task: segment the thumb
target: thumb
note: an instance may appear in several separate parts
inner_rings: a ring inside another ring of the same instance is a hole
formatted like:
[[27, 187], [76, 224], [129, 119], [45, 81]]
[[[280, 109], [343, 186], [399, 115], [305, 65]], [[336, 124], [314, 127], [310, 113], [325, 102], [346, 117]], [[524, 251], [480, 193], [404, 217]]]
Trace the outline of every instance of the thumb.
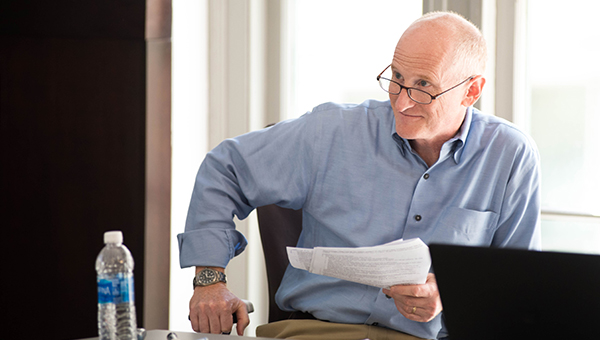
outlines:
[[245, 304], [241, 304], [243, 305], [236, 311], [237, 323], [236, 329], [239, 336], [242, 336], [246, 327], [248, 326], [250, 322], [248, 313]]

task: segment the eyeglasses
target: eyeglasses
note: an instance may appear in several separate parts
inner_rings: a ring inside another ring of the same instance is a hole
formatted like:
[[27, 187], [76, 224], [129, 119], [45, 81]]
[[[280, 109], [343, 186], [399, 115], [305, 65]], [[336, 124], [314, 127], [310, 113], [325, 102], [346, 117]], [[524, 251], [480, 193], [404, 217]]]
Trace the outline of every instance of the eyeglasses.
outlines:
[[383, 73], [392, 65], [390, 64], [376, 77], [379, 83], [381, 88], [385, 91], [393, 95], [398, 95], [401, 93], [402, 89], [406, 89], [408, 95], [410, 99], [420, 104], [430, 104], [434, 100], [453, 89], [454, 89], [475, 77], [472, 76], [468, 78], [456, 85], [436, 95], [432, 95], [422, 90], [416, 88], [408, 87], [404, 86], [393, 80], [382, 77]]

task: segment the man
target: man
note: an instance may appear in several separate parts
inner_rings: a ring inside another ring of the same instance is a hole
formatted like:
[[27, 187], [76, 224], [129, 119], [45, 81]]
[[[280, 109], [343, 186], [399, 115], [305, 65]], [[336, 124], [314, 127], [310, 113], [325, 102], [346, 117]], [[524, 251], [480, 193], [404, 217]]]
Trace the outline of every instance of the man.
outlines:
[[[378, 245], [397, 239], [421, 238], [424, 242], [540, 249], [539, 157], [534, 143], [514, 126], [500, 119], [480, 113], [471, 106], [479, 99], [484, 83], [485, 43], [478, 29], [458, 15], [449, 13], [433, 13], [424, 16], [409, 27], [399, 40], [391, 63], [378, 78], [382, 87], [389, 93], [390, 102], [367, 101], [359, 105], [324, 104], [299, 118], [225, 141], [208, 154], [198, 173], [185, 231], [179, 238], [182, 267], [195, 266], [198, 273], [208, 266], [222, 272], [230, 259], [243, 250], [247, 240], [233, 227], [232, 216], [244, 218], [256, 207], [271, 204], [303, 210], [303, 231], [298, 242], [298, 247], [333, 246], [353, 247]], [[317, 335], [329, 340], [342, 333], [345, 339], [357, 338], [431, 339], [447, 337], [441, 317], [442, 306], [434, 275], [430, 272], [426, 284], [397, 286], [381, 289], [326, 277], [289, 267], [275, 298], [283, 310], [307, 313], [317, 320], [287, 320], [258, 327], [257, 335], [315, 339], [308, 329], [318, 329]], [[190, 317], [194, 330], [214, 333], [229, 332], [232, 326], [231, 313], [237, 314], [239, 334], [248, 324], [247, 314], [240, 300], [228, 291], [224, 282], [195, 288], [190, 304]]]

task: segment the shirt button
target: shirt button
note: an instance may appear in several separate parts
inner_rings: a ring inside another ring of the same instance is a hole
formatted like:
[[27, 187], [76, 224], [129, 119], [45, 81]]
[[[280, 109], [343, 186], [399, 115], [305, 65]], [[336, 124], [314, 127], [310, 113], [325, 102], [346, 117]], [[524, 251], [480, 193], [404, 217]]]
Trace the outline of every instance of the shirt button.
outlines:
[[429, 179], [430, 175], [427, 173], [426, 174], [425, 173], [423, 177], [425, 180]]
[[421, 215], [415, 215], [414, 218], [416, 221], [421, 221], [422, 217]]

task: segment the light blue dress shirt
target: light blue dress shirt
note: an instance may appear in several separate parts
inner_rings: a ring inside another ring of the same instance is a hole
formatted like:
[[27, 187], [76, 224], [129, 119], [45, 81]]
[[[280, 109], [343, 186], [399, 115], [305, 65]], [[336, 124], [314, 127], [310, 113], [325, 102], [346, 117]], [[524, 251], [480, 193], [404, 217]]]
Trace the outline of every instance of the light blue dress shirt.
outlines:
[[[421, 238], [426, 244], [434, 243], [537, 249], [541, 248], [540, 221], [540, 169], [538, 152], [532, 140], [512, 124], [468, 107], [464, 123], [456, 136], [443, 145], [439, 159], [431, 168], [412, 150], [409, 143], [395, 132], [395, 120], [389, 101], [367, 101], [359, 105], [322, 104], [300, 118], [282, 122], [274, 126], [224, 141], [206, 156], [197, 176], [184, 233], [178, 235], [181, 266], [224, 266], [245, 248], [247, 241], [234, 227], [233, 216], [243, 219], [256, 207], [273, 204], [288, 208], [303, 209], [303, 230], [298, 243], [299, 247], [331, 246], [352, 247], [379, 245], [397, 239]], [[440, 316], [427, 323], [414, 322], [403, 317], [396, 308], [393, 300], [388, 298], [377, 288], [317, 275], [288, 266], [275, 300], [282, 309], [309, 312], [319, 319], [346, 323], [375, 324], [429, 339], [447, 335]]]

